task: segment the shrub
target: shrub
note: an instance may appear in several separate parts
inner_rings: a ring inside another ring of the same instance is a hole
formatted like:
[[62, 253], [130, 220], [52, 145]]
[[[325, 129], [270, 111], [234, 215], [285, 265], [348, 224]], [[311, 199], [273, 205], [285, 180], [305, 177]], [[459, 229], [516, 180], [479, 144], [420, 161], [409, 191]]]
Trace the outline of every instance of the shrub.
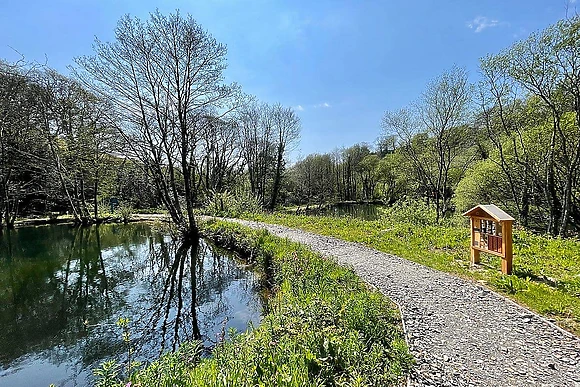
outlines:
[[221, 192], [212, 191], [209, 198], [206, 202], [204, 208], [204, 212], [208, 215], [226, 217], [238, 217], [246, 213], [258, 213], [262, 211], [262, 206], [258, 199], [250, 193], [244, 190], [238, 191], [240, 192], [230, 193], [229, 191]]

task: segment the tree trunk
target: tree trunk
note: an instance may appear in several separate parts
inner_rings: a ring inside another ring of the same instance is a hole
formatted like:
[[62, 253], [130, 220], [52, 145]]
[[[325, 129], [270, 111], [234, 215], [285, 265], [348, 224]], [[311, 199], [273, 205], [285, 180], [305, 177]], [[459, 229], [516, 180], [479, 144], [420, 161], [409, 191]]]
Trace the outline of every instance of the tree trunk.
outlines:
[[276, 169], [273, 185], [270, 204], [269, 205], [269, 210], [274, 211], [280, 187], [282, 167], [283, 161], [283, 151], [284, 153], [283, 145], [280, 144], [278, 147], [278, 151]]

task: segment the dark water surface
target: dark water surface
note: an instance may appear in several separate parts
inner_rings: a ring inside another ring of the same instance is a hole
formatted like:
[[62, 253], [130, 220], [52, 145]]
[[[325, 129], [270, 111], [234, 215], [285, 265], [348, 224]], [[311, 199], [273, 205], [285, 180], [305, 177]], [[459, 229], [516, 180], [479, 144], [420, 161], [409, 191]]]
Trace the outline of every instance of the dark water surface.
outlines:
[[182, 246], [144, 224], [119, 225], [115, 224], [88, 228], [74, 228], [66, 225], [16, 229], [0, 235], [0, 386], [47, 386], [51, 383], [61, 386], [83, 386], [92, 384], [92, 369], [107, 360], [125, 361], [128, 347], [122, 340], [122, 329], [115, 324], [121, 316], [129, 318], [129, 329], [135, 360], [150, 361], [163, 352], [176, 349], [182, 341], [200, 338], [209, 349], [231, 328], [244, 332], [250, 323], [256, 325], [260, 322], [262, 306], [258, 278], [229, 253], [202, 240], [195, 246]]

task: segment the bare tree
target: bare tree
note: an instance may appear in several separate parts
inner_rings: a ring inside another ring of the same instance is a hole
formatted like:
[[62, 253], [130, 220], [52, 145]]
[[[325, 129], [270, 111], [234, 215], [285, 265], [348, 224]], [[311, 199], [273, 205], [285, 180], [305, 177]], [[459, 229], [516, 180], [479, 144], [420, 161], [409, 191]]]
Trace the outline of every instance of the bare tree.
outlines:
[[435, 184], [430, 169], [430, 164], [424, 157], [426, 135], [423, 134], [423, 129], [413, 110], [409, 108], [403, 108], [397, 111], [388, 111], [384, 114], [381, 125], [384, 137], [389, 137], [393, 138], [393, 147], [401, 153], [409, 163], [411, 167], [411, 172], [415, 179], [418, 185], [417, 189], [420, 194], [430, 198], [429, 191], [432, 191]]
[[275, 140], [273, 130], [273, 126], [269, 114], [269, 108], [267, 104], [259, 104], [253, 101], [249, 101], [239, 112], [239, 116], [238, 120], [240, 129], [242, 154], [247, 170], [252, 194], [264, 205], [267, 197], [267, 184], [271, 177], [273, 172], [272, 168], [275, 158]]
[[114, 103], [119, 133], [126, 140], [127, 153], [139, 160], [152, 178], [163, 203], [186, 239], [198, 236], [198, 230], [194, 214], [196, 198], [194, 179], [195, 165], [199, 164], [196, 149], [199, 143], [201, 125], [209, 111], [227, 112], [229, 102], [237, 87], [223, 85], [223, 71], [226, 67], [226, 47], [219, 43], [190, 16], [182, 17], [178, 12], [165, 16], [156, 11], [147, 22], [126, 16], [120, 20], [115, 31], [116, 41], [107, 43], [96, 40], [94, 45], [95, 56], [78, 58], [76, 62], [84, 71], [77, 74], [94, 92]]
[[285, 165], [285, 157], [287, 152], [295, 145], [299, 138], [301, 127], [300, 120], [292, 108], [286, 107], [286, 108], [279, 104], [275, 104], [270, 110], [274, 126], [276, 146], [276, 164], [272, 189], [270, 198], [270, 202], [268, 207], [270, 211], [274, 210], [276, 205], [280, 189], [282, 177], [282, 173]]
[[238, 179], [242, 176], [243, 168], [238, 125], [236, 121], [232, 119], [221, 119], [211, 116], [207, 116], [204, 123], [201, 126], [201, 143], [199, 149], [199, 158], [200, 162], [197, 166], [197, 180], [196, 187], [199, 192], [202, 188], [211, 193], [222, 193], [234, 187]]

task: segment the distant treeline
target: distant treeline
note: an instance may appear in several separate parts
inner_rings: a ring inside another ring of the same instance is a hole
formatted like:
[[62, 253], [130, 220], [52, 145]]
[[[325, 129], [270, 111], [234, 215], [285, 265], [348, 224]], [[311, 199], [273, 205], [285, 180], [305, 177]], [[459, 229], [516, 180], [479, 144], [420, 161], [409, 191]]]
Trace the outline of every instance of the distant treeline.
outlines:
[[481, 59], [479, 84], [470, 84], [465, 70], [455, 67], [431, 82], [414, 104], [408, 107], [385, 113], [382, 122], [383, 132], [373, 151], [368, 145], [361, 144], [329, 154], [313, 154], [298, 162], [291, 170], [291, 187], [295, 200], [301, 203], [318, 203], [337, 200], [381, 199], [391, 204], [404, 199], [419, 199], [433, 205], [439, 219], [457, 211], [463, 211], [479, 203], [496, 203], [514, 215], [520, 224], [556, 235], [565, 236], [580, 230], [580, 18], [576, 16], [562, 21], [519, 42], [499, 53]]

